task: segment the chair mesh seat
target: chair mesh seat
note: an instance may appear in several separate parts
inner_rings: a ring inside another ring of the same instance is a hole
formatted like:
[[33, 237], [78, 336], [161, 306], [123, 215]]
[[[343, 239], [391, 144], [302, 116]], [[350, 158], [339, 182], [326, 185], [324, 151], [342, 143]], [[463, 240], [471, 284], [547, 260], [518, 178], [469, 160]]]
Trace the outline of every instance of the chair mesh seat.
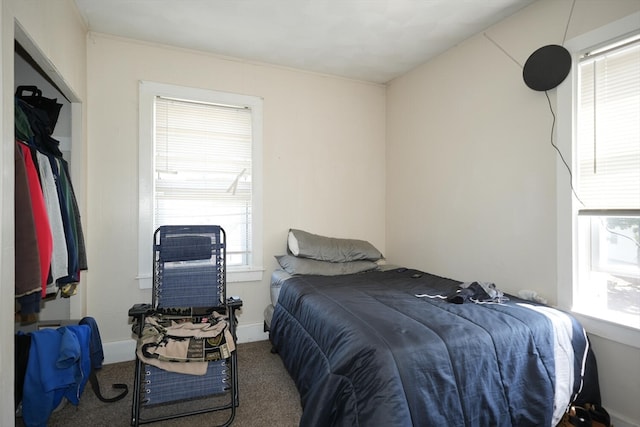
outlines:
[[230, 389], [230, 377], [226, 360], [219, 360], [221, 361], [210, 362], [205, 375], [193, 375], [176, 373], [164, 370], [151, 365], [145, 365], [145, 371], [143, 379], [144, 397], [142, 403], [145, 405], [154, 405], [181, 400], [186, 400], [194, 398], [220, 394], [224, 393]]

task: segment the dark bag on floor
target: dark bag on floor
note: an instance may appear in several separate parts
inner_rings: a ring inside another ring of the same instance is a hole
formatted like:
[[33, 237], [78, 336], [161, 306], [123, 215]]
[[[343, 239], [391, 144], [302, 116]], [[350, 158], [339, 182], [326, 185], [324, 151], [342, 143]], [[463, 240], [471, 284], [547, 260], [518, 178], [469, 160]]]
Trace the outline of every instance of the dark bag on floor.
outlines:
[[610, 417], [607, 411], [600, 405], [587, 403], [584, 406], [590, 417], [592, 421], [592, 427], [611, 427]]
[[584, 407], [578, 406], [572, 406], [564, 416], [558, 427], [611, 427], [610, 417], [607, 411], [600, 405], [586, 403]]
[[577, 406], [572, 406], [566, 414], [563, 417], [558, 427], [593, 427], [591, 418], [588, 411], [584, 408]]

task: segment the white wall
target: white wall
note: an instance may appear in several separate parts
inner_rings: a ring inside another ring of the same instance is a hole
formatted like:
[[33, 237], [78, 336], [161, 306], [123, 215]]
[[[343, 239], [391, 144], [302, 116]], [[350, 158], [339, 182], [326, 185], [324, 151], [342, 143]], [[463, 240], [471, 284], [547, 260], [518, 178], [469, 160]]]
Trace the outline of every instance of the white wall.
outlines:
[[[390, 83], [387, 94], [387, 253], [392, 261], [461, 280], [486, 280], [509, 292], [532, 288], [555, 304], [557, 291], [556, 216], [556, 153], [550, 143], [552, 116], [544, 93], [530, 90], [522, 81], [522, 66], [533, 51], [546, 44], [562, 44], [573, 0], [541, 0]], [[640, 389], [640, 351], [600, 337], [591, 336], [598, 359], [604, 405], [623, 420], [640, 425], [640, 407], [636, 404]], [[566, 40], [640, 10], [640, 0], [576, 0]], [[552, 89], [550, 96], [555, 111], [555, 93]]]
[[138, 227], [138, 81], [143, 80], [258, 96], [264, 99], [263, 167], [264, 185], [264, 279], [260, 282], [229, 284], [229, 294], [242, 296], [244, 304], [239, 320], [239, 340], [246, 338], [247, 326], [262, 333], [263, 310], [269, 303], [269, 278], [276, 265], [274, 256], [285, 252], [287, 230], [293, 227], [338, 237], [351, 237], [369, 240], [381, 250], [385, 250], [385, 87], [372, 84], [219, 57], [194, 51], [183, 50], [92, 33], [88, 41], [88, 226], [87, 239], [89, 270], [87, 274], [88, 311], [99, 323], [106, 351], [123, 342], [133, 343], [127, 311], [134, 302], [150, 302], [151, 291], [138, 289], [137, 276]]
[[[0, 426], [14, 426], [14, 405], [13, 396], [14, 360], [13, 353], [14, 331], [13, 302], [14, 286], [14, 218], [13, 194], [14, 182], [14, 122], [13, 118], [14, 88], [14, 38], [19, 38], [22, 44], [36, 57], [40, 64], [73, 101], [80, 103], [85, 95], [86, 81], [85, 28], [72, 0], [3, 0], [0, 9], [1, 30], [0, 37], [0, 78], [2, 82], [0, 108], [0, 127], [2, 134], [0, 149], [0, 258], [0, 292], [3, 296], [0, 305], [0, 341], [2, 348], [0, 355]], [[81, 211], [84, 211], [84, 179], [82, 166], [72, 163], [71, 168], [80, 184], [76, 191]], [[77, 139], [74, 143], [74, 153], [78, 153], [78, 162], [82, 163], [82, 149], [84, 141], [82, 137], [82, 114], [78, 114], [74, 127]], [[82, 304], [78, 304], [78, 311], [82, 311]]]

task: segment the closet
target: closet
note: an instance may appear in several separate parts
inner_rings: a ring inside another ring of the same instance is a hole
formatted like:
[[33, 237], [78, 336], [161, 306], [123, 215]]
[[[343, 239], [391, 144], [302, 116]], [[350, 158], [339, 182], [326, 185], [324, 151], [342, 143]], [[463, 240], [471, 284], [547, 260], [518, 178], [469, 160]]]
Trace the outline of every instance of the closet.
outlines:
[[[55, 142], [51, 150], [35, 150], [32, 137], [31, 143], [17, 143], [16, 153], [27, 155], [31, 152], [40, 181], [43, 186], [42, 168], [39, 168], [38, 160], [44, 161], [52, 157], [50, 152], [59, 150], [58, 154], [62, 161], [52, 161], [51, 166], [56, 173], [54, 179], [59, 189], [63, 168], [68, 172], [65, 176], [71, 178], [67, 183], [72, 192], [75, 181], [72, 176], [73, 170], [68, 169], [72, 161], [72, 118], [73, 104], [51, 77], [47, 74], [30, 53], [16, 40], [14, 59], [14, 93], [16, 93], [16, 118], [22, 115], [22, 110], [30, 108], [39, 99], [55, 100], [58, 105], [59, 113], [50, 137]], [[22, 306], [21, 301], [27, 301], [16, 296], [15, 310], [16, 314], [16, 329], [24, 331], [38, 321], [67, 320], [72, 317], [71, 300], [76, 297], [73, 289], [66, 294], [60, 291], [61, 286], [56, 286], [53, 276], [54, 265], [50, 263], [51, 267], [48, 273], [48, 282], [47, 291], [36, 303], [35, 314], [32, 298]], [[78, 255], [75, 247], [75, 261], [84, 256], [82, 268], [78, 270], [78, 281], [71, 277], [67, 280], [74, 288], [80, 280], [79, 276], [86, 267], [86, 254]], [[85, 246], [81, 222], [79, 218], [75, 225], [75, 242], [81, 242]], [[60, 229], [54, 231], [53, 218], [51, 218], [52, 242], [60, 248]], [[61, 202], [62, 209], [67, 208], [67, 215], [74, 209], [75, 197], [67, 191], [68, 201], [67, 207]], [[20, 219], [16, 213], [16, 251], [19, 247], [18, 224]], [[68, 227], [70, 219], [65, 215], [63, 240]], [[21, 196], [16, 181], [16, 202]], [[21, 261], [16, 253], [16, 266], [19, 270]], [[58, 225], [62, 225], [61, 218], [56, 218]], [[71, 264], [65, 261], [64, 265], [71, 269]], [[15, 278], [18, 282], [18, 270]], [[51, 208], [47, 212], [51, 216]], [[58, 260], [61, 255], [58, 250]], [[16, 123], [18, 128], [18, 118]]]

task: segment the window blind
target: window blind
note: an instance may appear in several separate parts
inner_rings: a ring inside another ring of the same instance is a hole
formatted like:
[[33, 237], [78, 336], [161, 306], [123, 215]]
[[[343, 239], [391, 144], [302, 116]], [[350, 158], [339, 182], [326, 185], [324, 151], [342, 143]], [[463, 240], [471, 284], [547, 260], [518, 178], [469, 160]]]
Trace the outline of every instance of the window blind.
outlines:
[[601, 53], [583, 57], [579, 64], [580, 69], [577, 133], [577, 169], [578, 195], [584, 204], [584, 209], [640, 209], [640, 40], [635, 41]]
[[223, 226], [232, 240], [228, 241], [228, 253], [245, 254], [250, 253], [251, 208], [252, 136], [250, 108], [213, 104], [161, 97], [155, 97], [154, 172], [154, 225], [179, 224], [217, 224]]

